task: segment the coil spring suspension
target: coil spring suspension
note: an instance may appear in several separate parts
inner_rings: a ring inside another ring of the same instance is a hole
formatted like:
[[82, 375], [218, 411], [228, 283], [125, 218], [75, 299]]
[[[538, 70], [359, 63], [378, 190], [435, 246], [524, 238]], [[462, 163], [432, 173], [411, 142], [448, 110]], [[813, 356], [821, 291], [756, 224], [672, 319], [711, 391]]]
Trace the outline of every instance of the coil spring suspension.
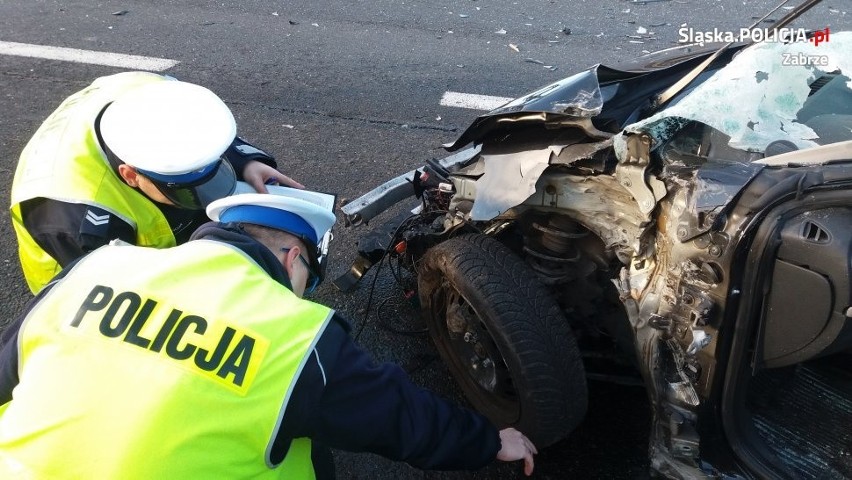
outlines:
[[589, 231], [567, 216], [550, 216], [546, 225], [538, 222], [532, 222], [530, 227], [532, 231], [525, 238], [524, 252], [528, 255], [528, 262], [546, 284], [551, 285], [570, 281], [582, 276], [586, 276], [594, 271], [594, 263], [584, 261], [580, 251], [576, 245], [576, 240], [587, 236]]

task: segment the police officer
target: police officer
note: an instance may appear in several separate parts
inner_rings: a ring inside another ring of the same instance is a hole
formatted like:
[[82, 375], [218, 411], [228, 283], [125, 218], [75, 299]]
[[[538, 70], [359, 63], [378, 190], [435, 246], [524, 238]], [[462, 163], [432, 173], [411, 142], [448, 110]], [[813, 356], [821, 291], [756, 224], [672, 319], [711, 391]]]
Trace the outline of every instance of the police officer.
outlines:
[[126, 72], [97, 79], [88, 87], [66, 99], [44, 122], [22, 152], [12, 186], [11, 216], [18, 241], [21, 265], [29, 287], [35, 294], [66, 264], [115, 238], [143, 246], [167, 247], [186, 241], [193, 230], [206, 221], [203, 209], [211, 200], [231, 194], [235, 186], [235, 174], [261, 192], [265, 192], [265, 181], [300, 187], [298, 183], [276, 170], [273, 158], [237, 137], [234, 117], [222, 100], [205, 88], [148, 72]]
[[318, 445], [357, 451], [370, 451], [426, 469], [477, 469], [495, 460], [524, 460], [526, 473], [531, 475], [536, 448], [524, 435], [510, 427], [499, 431], [479, 414], [454, 405], [412, 383], [398, 366], [377, 364], [350, 339], [348, 324], [335, 311], [301, 297], [321, 280], [318, 243], [336, 220], [332, 212], [310, 201], [310, 192], [299, 191], [299, 197], [253, 194], [236, 195], [213, 202], [206, 211], [214, 221], [199, 228], [188, 243], [165, 250], [113, 244], [94, 251], [60, 273], [0, 338], [0, 478], [332, 478], [333, 464]]

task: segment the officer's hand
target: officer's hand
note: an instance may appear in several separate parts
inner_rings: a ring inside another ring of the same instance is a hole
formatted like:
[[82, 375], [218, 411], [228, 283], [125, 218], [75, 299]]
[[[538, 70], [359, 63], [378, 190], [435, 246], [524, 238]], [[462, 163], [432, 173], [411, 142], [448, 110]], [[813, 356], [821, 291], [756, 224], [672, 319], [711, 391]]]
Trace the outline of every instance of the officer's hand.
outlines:
[[503, 461], [509, 461], [524, 460], [524, 472], [528, 477], [532, 474], [534, 466], [533, 455], [538, 453], [537, 449], [529, 439], [524, 434], [513, 428], [506, 428], [499, 432], [501, 443], [501, 448], [497, 455], [497, 459]]
[[280, 172], [274, 168], [259, 161], [251, 160], [246, 165], [242, 173], [243, 179], [259, 193], [268, 193], [266, 185], [280, 185], [297, 188], [304, 189], [304, 185], [294, 180]]

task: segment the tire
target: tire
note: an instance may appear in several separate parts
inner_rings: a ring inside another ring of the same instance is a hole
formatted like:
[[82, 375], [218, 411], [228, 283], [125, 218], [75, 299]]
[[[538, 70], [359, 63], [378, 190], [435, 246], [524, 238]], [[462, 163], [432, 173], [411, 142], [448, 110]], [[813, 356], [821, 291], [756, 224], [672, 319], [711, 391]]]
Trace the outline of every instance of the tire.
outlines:
[[537, 446], [548, 446], [566, 436], [580, 423], [587, 409], [587, 390], [583, 365], [575, 339], [562, 310], [526, 263], [495, 239], [479, 234], [469, 234], [450, 239], [430, 249], [417, 267], [419, 293], [422, 311], [437, 349], [471, 404], [500, 428], [512, 426], [529, 436]]

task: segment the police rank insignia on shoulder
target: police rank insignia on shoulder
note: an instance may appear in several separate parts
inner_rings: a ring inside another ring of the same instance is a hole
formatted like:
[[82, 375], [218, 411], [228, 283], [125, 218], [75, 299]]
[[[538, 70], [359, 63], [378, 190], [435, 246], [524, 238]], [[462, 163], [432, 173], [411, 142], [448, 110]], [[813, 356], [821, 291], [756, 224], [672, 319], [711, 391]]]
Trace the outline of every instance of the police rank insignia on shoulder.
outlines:
[[112, 214], [105, 210], [94, 206], [89, 206], [86, 212], [85, 217], [81, 223], [80, 233], [83, 234], [101, 237], [106, 237], [108, 234]]

